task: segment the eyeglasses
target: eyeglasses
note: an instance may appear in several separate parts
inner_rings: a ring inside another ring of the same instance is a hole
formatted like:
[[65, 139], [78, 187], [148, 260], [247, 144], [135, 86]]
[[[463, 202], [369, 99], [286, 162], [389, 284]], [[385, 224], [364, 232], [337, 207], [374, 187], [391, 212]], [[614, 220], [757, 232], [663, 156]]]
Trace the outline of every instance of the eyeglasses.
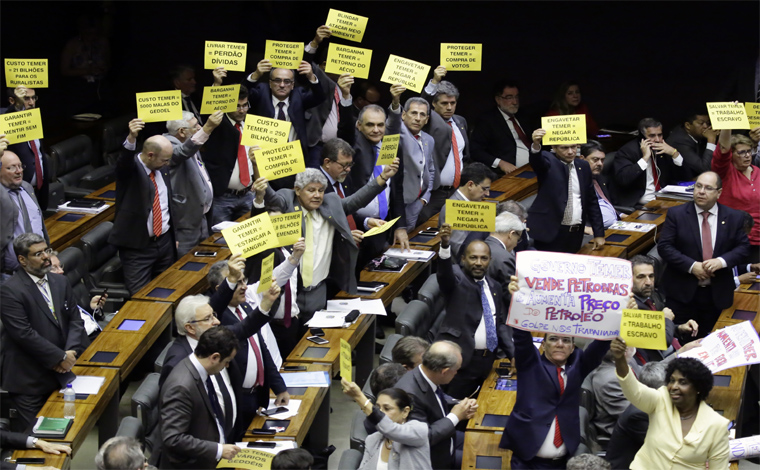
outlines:
[[211, 318], [216, 318], [216, 314], [214, 313], [212, 313], [202, 319], [189, 321], [186, 323], [190, 324], [192, 323], [209, 322], [213, 319]]
[[52, 248], [47, 248], [47, 249], [34, 253], [33, 253], [29, 255], [30, 257], [39, 258], [43, 256], [43, 254], [46, 255], [50, 256], [53, 252]]
[[238, 104], [237, 106], [237, 109], [249, 109], [251, 107], [250, 103], [246, 103], [242, 105]]
[[295, 80], [289, 79], [281, 79], [277, 78], [279, 79], [270, 79], [270, 82], [274, 83], [278, 85], [284, 84], [285, 86], [293, 85], [294, 81]]
[[23, 171], [26, 167], [26, 165], [24, 164], [15, 164], [17, 165], [12, 165], [7, 167], [8, 170], [12, 172], [15, 172], [20, 170]]
[[546, 338], [546, 341], [550, 343], [556, 343], [560, 342], [563, 344], [572, 344], [572, 338], [568, 338], [564, 337], [560, 338], [561, 337], [548, 337], [550, 338]]
[[355, 162], [341, 163], [337, 161], [331, 161], [334, 163], [339, 165], [344, 169], [342, 170], [347, 170], [351, 168], [355, 165]]
[[748, 149], [744, 150], [739, 150], [735, 151], [735, 154], [739, 156], [743, 157], [747, 155], [753, 155], [754, 157], [755, 153], [751, 150], [753, 149]]
[[696, 183], [694, 186], [694, 191], [704, 190], [705, 192], [709, 192], [716, 191], [721, 188], [716, 188], [709, 186], [704, 186], [700, 183]]

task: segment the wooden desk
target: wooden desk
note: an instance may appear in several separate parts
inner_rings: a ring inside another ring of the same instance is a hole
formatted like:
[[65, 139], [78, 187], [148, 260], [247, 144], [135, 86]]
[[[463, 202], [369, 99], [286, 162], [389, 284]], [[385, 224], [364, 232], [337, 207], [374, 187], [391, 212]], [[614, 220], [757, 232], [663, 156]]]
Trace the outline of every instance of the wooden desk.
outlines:
[[741, 284], [737, 292], [752, 294], [760, 294], [760, 281], [750, 282], [752, 283]]
[[[68, 211], [60, 211], [45, 219], [44, 223], [47, 229], [50, 240], [50, 246], [55, 250], [60, 251], [78, 242], [82, 235], [83, 235], [103, 221], [110, 221], [114, 219], [115, 210], [113, 202], [107, 202], [109, 208], [98, 214], [90, 214]], [[68, 217], [76, 220], [67, 221]]]
[[[627, 248], [627, 255], [631, 257], [644, 251], [649, 249], [654, 244], [654, 231], [652, 230], [648, 232], [640, 232], [617, 230], [611, 230], [609, 229], [605, 231], [605, 245], [621, 246]], [[620, 235], [628, 237], [625, 240], [617, 242], [611, 241], [608, 239], [613, 235]]]
[[[495, 191], [500, 191], [504, 194], [494, 197], [489, 196], [485, 199], [495, 200], [500, 202], [512, 199], [520, 201], [538, 192], [538, 184], [536, 176], [531, 176], [530, 178], [522, 177], [511, 174], [492, 182], [491, 189]], [[529, 168], [518, 172], [523, 174], [532, 173], [532, 169]]]
[[662, 210], [667, 211], [667, 209], [673, 207], [681, 205], [685, 203], [685, 201], [679, 201], [663, 199], [658, 198], [646, 204], [645, 207], [657, 210]]
[[[722, 311], [716, 324], [716, 330], [720, 323], [721, 327], [736, 324], [746, 320], [751, 321], [756, 330], [760, 332], [760, 296], [753, 293], [749, 293], [735, 292], [732, 306]], [[750, 313], [746, 317], [741, 313], [737, 314], [737, 310], [751, 311], [755, 313], [754, 318]], [[735, 317], [735, 315], [740, 316], [742, 317]]]
[[[221, 232], [215, 232], [199, 244], [202, 246], [212, 246], [216, 247], [221, 246], [227, 247], [226, 243], [223, 239]], [[243, 222], [251, 217], [251, 213], [249, 212], [235, 220], [238, 222]]]
[[438, 221], [439, 215], [438, 213], [425, 222], [421, 224], [408, 234], [410, 245], [416, 245], [413, 249], [422, 249], [417, 246], [423, 246], [428, 247], [433, 250], [436, 250], [440, 244], [440, 236], [428, 237], [422, 236], [425, 240], [413, 240], [413, 238], [419, 235], [419, 233], [429, 227], [438, 228]]
[[589, 242], [578, 251], [578, 254], [603, 257], [610, 257], [624, 259], [628, 258], [627, 254], [628, 252], [627, 247], [623, 246], [606, 244], [597, 250], [593, 250], [593, 245]]
[[115, 202], [116, 198], [116, 184], [117, 183], [113, 182], [108, 185], [93, 192], [86, 196], [85, 198], [102, 200], [111, 201]]
[[[505, 359], [496, 359], [493, 365], [494, 368], [484, 382], [478, 396], [478, 408], [474, 417], [468, 421], [467, 427], [467, 431], [480, 431], [501, 432], [504, 428], [504, 423], [497, 426], [485, 426], [482, 424], [486, 414], [506, 417], [510, 414], [514, 406], [516, 399], [517, 391], [497, 390], [495, 389], [499, 377], [495, 369]], [[517, 380], [517, 374], [514, 374], [511, 380]]]
[[[656, 236], [658, 238], [666, 217], [666, 209], [660, 209], [653, 212], [649, 211], [637, 210], [630, 214], [622, 220], [627, 222], [651, 224], [656, 225]], [[651, 217], [655, 217], [657, 218], [648, 219]]]
[[[72, 457], [74, 457], [98, 419], [99, 418], [94, 411], [95, 406], [82, 403], [78, 401], [76, 404], [76, 416], [68, 433], [61, 439], [46, 438], [47, 441], [54, 442], [68, 443], [72, 448]], [[59, 402], [47, 401], [37, 415], [41, 416], [57, 418], [63, 418], [63, 414], [64, 402]]]
[[489, 469], [510, 469], [512, 451], [499, 448], [499, 443], [502, 437], [502, 432], [490, 432], [466, 431], [463, 450], [462, 470]]
[[[12, 457], [13, 459], [22, 458], [44, 458], [45, 462], [44, 465], [64, 470], [69, 470], [71, 465], [71, 459], [68, 455], [64, 454], [57, 455], [44, 453], [43, 451], [37, 449], [33, 450], [29, 449], [30, 450], [18, 450], [14, 452]], [[32, 470], [41, 467], [35, 466], [27, 466], [27, 469]]]
[[[321, 449], [328, 446], [328, 438], [330, 407], [330, 387], [308, 387], [303, 395], [291, 395], [291, 397], [302, 400], [298, 414], [286, 420], [290, 422], [285, 431], [278, 433], [275, 437], [254, 435], [247, 431], [244, 436], [243, 441], [270, 440], [279, 440], [284, 439], [295, 440], [300, 446], [309, 432], [312, 425], [315, 421], [319, 424], [315, 432], [310, 434], [311, 447], [315, 449]], [[268, 416], [256, 416], [248, 429], [263, 428]], [[327, 364], [308, 364], [307, 371], [330, 371], [331, 366]], [[304, 365], [286, 362], [282, 365]], [[284, 375], [292, 372], [281, 371], [279, 372]]]

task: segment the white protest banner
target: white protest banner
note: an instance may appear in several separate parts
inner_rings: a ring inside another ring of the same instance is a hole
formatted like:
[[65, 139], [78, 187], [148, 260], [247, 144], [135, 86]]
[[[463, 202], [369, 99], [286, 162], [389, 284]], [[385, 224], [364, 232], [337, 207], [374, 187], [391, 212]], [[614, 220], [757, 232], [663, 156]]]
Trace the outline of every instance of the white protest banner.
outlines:
[[730, 453], [730, 460], [747, 459], [760, 456], [760, 435], [756, 435], [738, 439], [729, 439]]
[[760, 363], [760, 339], [751, 322], [745, 321], [713, 332], [700, 342], [700, 346], [678, 355], [681, 357], [692, 357], [698, 359], [706, 365], [713, 374], [723, 370], [752, 364]]
[[631, 262], [622, 259], [537, 251], [522, 251], [516, 254], [517, 274], [520, 290], [513, 295], [507, 325], [525, 330], [597, 339], [611, 339], [619, 335], [622, 311], [627, 305], [632, 279]]

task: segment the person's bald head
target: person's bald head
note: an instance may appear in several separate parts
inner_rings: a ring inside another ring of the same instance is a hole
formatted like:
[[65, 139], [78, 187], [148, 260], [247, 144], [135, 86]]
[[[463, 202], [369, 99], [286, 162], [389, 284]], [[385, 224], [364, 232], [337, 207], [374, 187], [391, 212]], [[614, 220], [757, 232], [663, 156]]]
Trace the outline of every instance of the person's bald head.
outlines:
[[0, 158], [1, 169], [0, 167], [0, 184], [9, 189], [16, 189], [20, 188], [23, 180], [23, 168], [19, 157], [13, 152], [6, 149]]
[[425, 371], [425, 375], [438, 385], [448, 384], [453, 378], [461, 366], [462, 360], [461, 347], [456, 343], [449, 341], [437, 341], [428, 348], [423, 355], [422, 360], [422, 366]]
[[171, 142], [165, 137], [160, 135], [156, 135], [149, 138], [145, 141], [140, 157], [144, 164], [151, 170], [157, 170], [168, 164], [171, 158], [173, 150]]

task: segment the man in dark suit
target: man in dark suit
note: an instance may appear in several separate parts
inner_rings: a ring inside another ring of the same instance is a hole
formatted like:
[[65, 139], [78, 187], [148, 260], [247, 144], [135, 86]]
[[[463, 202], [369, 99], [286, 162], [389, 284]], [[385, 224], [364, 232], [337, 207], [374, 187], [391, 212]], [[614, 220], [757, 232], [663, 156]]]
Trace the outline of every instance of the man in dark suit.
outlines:
[[525, 223], [521, 221], [519, 217], [509, 211], [503, 211], [495, 217], [495, 231], [489, 234], [484, 241], [490, 249], [491, 258], [488, 267], [488, 274], [501, 288], [505, 306], [509, 306], [511, 297], [508, 290], [508, 286], [511, 276], [515, 275], [516, 267], [515, 249], [522, 237], [525, 230]]
[[173, 149], [171, 144], [164, 136], [152, 136], [144, 142], [141, 154], [135, 155], [136, 137], [146, 124], [141, 119], [133, 119], [129, 124], [130, 131], [116, 165], [116, 211], [113, 228], [108, 241], [118, 247], [124, 271], [125, 283], [132, 296], [153, 278], [168, 268], [177, 259], [174, 231], [172, 219], [172, 190], [167, 163], [171, 160]]
[[426, 221], [440, 211], [445, 202], [460, 185], [461, 175], [464, 165], [470, 160], [470, 149], [467, 122], [462, 116], [455, 114], [460, 92], [451, 82], [441, 80], [446, 74], [446, 67], [440, 66], [434, 70], [434, 76], [423, 91], [422, 97], [431, 102], [433, 109], [430, 114], [430, 118], [424, 130], [433, 137], [435, 144], [434, 152], [435, 172], [435, 180], [429, 202], [423, 209], [420, 215], [420, 222]]
[[675, 184], [681, 177], [681, 169], [684, 160], [678, 151], [664, 141], [662, 124], [654, 118], [644, 118], [638, 124], [639, 138], [626, 143], [617, 152], [613, 165], [613, 201], [617, 204], [630, 207], [641, 207], [655, 198], [655, 192], [669, 184]]
[[537, 176], [539, 187], [537, 197], [529, 209], [528, 226], [535, 241], [536, 250], [575, 253], [581, 248], [586, 222], [592, 227], [594, 237], [592, 241], [595, 249], [605, 244], [603, 222], [594, 188], [590, 167], [586, 161], [576, 158], [576, 145], [552, 145], [552, 153], [542, 150], [541, 141], [546, 132], [543, 128], [533, 132], [533, 143], [530, 150], [530, 163]]
[[169, 76], [174, 88], [181, 91], [182, 103], [182, 107], [183, 111], [187, 111], [192, 113], [199, 123], [203, 122], [198, 109], [191, 95], [195, 93], [197, 85], [195, 78], [195, 72], [194, 68], [188, 65], [181, 64], [176, 66], [170, 71]]
[[447, 390], [450, 395], [456, 398], [468, 397], [485, 379], [492, 370], [493, 362], [498, 356], [498, 347], [510, 360], [515, 352], [510, 329], [506, 323], [507, 315], [501, 286], [487, 274], [491, 260], [490, 247], [483, 241], [474, 241], [465, 248], [461, 266], [452, 262], [450, 243], [451, 235], [451, 225], [445, 224], [440, 228], [441, 246], [439, 252], [437, 279], [446, 302], [446, 314], [439, 328], [436, 340], [449, 340], [459, 345], [462, 350], [462, 368], [450, 384]]
[[164, 446], [160, 458], [159, 469], [204, 469], [215, 468], [221, 458], [232, 459], [240, 449], [225, 438], [225, 420], [223, 410], [219, 402], [211, 376], [218, 374], [230, 364], [236, 355], [238, 340], [230, 330], [223, 326], [216, 326], [209, 329], [202, 334], [194, 351], [177, 365], [164, 383], [160, 395], [160, 428]]
[[418, 222], [423, 222], [430, 218], [420, 219], [420, 213], [429, 204], [436, 174], [433, 152], [435, 143], [432, 137], [421, 129], [427, 123], [430, 116], [430, 104], [422, 98], [412, 97], [406, 101], [402, 115], [402, 122], [399, 148], [402, 154], [399, 158], [404, 160], [403, 195], [406, 225], [410, 229], [414, 229]]
[[440, 341], [432, 344], [422, 356], [422, 364], [406, 373], [395, 386], [412, 395], [413, 407], [408, 419], [427, 423], [429, 428], [430, 456], [432, 469], [441, 470], [461, 467], [455, 465], [455, 452], [463, 443], [463, 437], [458, 436], [455, 429], [459, 422], [473, 417], [478, 406], [474, 399], [466, 398], [451, 406], [452, 398], [443, 392], [442, 387], [450, 382], [456, 375], [462, 364], [462, 351], [458, 344], [448, 341]]
[[497, 107], [482, 114], [480, 118], [475, 124], [471, 136], [471, 159], [480, 162], [493, 169], [498, 169], [497, 175], [507, 174], [528, 163], [530, 142], [530, 130], [523, 128], [516, 116], [520, 106], [518, 86], [510, 80], [500, 80], [495, 86], [493, 92]]
[[[46, 453], [60, 455], [62, 452], [71, 455], [71, 447], [67, 445], [48, 442], [32, 436], [27, 433], [10, 432], [5, 430], [0, 430], [0, 452], [4, 452], [10, 450], [39, 449]], [[0, 463], [0, 470], [15, 470], [26, 467], [21, 464], [11, 463], [3, 459]], [[44, 467], [32, 467], [36, 470], [51, 470], [56, 467], [46, 466]]]
[[697, 178], [694, 189], [694, 204], [686, 203], [668, 210], [658, 245], [658, 250], [662, 258], [667, 264], [664, 277], [663, 288], [667, 296], [667, 305], [675, 312], [675, 323], [683, 323], [693, 318], [699, 325], [698, 337], [702, 337], [711, 332], [721, 311], [733, 303], [734, 282], [732, 268], [740, 264], [746, 264], [749, 254], [749, 241], [743, 228], [744, 220], [742, 212], [717, 203], [721, 193], [722, 183], [719, 176], [713, 172], [704, 172]]
[[[0, 212], [3, 216], [0, 220], [0, 283], [11, 276], [19, 265], [18, 259], [13, 250], [13, 238], [23, 233], [35, 233], [42, 236], [49, 241], [48, 234], [44, 222], [42, 210], [39, 206], [32, 187], [29, 183], [23, 180], [23, 170], [21, 161], [15, 153], [9, 150], [4, 150], [0, 157]], [[0, 148], [5, 147], [4, 142], [0, 142]]]
[[[44, 153], [42, 139], [35, 140], [8, 145], [8, 149], [18, 155], [24, 167], [23, 172], [23, 179], [32, 185], [41, 209], [45, 211], [48, 206], [49, 192], [49, 184], [51, 180], [51, 172], [48, 155]], [[8, 88], [8, 101], [10, 106], [1, 111], [0, 114], [24, 111], [36, 108], [38, 99], [34, 89], [21, 86], [14, 89]]]
[[718, 137], [718, 131], [711, 129], [709, 115], [705, 111], [689, 115], [683, 124], [673, 129], [665, 142], [677, 150], [683, 158], [683, 163], [679, 177], [684, 180], [693, 180], [704, 171], [710, 171], [713, 152], [715, 150]]
[[45, 239], [34, 233], [19, 235], [14, 241], [14, 249], [21, 267], [0, 289], [0, 318], [4, 327], [2, 331], [2, 370], [0, 374], [0, 386], [10, 394], [20, 417], [11, 424], [14, 431], [26, 431], [31, 429], [37, 414], [53, 391], [59, 389], [74, 378], [71, 370], [78, 355], [86, 349], [84, 328], [72, 289], [64, 276], [51, 273], [50, 250]]
[[[592, 182], [601, 214], [604, 228], [609, 228], [614, 222], [627, 215], [618, 212], [612, 204], [610, 194], [605, 177], [602, 172], [606, 156], [603, 148], [601, 144], [594, 140], [590, 140], [585, 144], [581, 145], [580, 154], [580, 159], [585, 160], [589, 164], [593, 178]], [[587, 225], [584, 230], [587, 235], [593, 235], [593, 231], [591, 227]]]

